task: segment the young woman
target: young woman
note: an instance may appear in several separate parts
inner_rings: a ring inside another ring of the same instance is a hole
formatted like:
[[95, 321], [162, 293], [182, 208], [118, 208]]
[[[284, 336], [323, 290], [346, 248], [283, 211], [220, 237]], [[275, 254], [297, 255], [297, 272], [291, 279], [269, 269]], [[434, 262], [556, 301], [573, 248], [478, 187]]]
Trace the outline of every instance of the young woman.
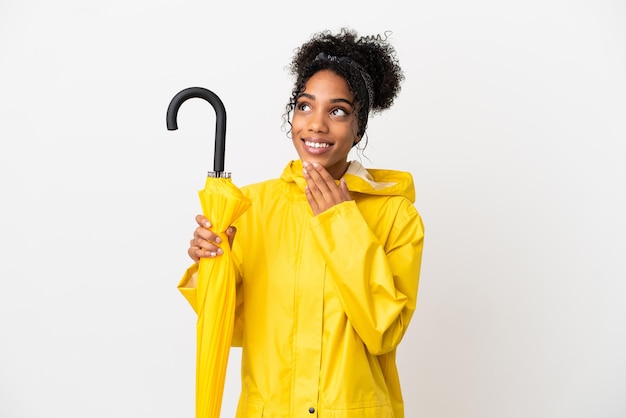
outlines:
[[[228, 230], [229, 244], [221, 243], [209, 220], [200, 215], [187, 253], [197, 263], [201, 257], [219, 257], [223, 252], [220, 245], [231, 245], [237, 272], [237, 303], [233, 345], [242, 347], [242, 389], [236, 417], [300, 417], [367, 418], [404, 417], [404, 412], [395, 354], [415, 310], [423, 242], [423, 223], [413, 204], [415, 196], [412, 176], [405, 172], [364, 168], [358, 161], [348, 161], [349, 150], [363, 141], [369, 114], [391, 107], [404, 79], [392, 46], [380, 37], [361, 37], [345, 28], [338, 33], [321, 32], [297, 49], [290, 67], [296, 81], [285, 114], [299, 159], [288, 164], [279, 178], [241, 188], [253, 205]], [[196, 263], [188, 269], [179, 286], [195, 287]]]

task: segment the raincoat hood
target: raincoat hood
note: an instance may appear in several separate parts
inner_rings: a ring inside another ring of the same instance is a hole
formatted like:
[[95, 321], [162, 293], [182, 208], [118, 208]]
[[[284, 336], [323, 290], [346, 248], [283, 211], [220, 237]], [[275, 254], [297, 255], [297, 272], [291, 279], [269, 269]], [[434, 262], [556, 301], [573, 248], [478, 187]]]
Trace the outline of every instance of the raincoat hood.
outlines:
[[[399, 171], [382, 169], [366, 169], [362, 164], [357, 161], [352, 161], [343, 177], [346, 181], [349, 191], [353, 192], [372, 195], [387, 196], [401, 196], [407, 198], [411, 203], [415, 203], [415, 193], [413, 179], [411, 173]], [[289, 163], [281, 175], [281, 179], [287, 182], [291, 182], [296, 183], [303, 192], [306, 184], [302, 171], [302, 164], [301, 160], [294, 160]]]

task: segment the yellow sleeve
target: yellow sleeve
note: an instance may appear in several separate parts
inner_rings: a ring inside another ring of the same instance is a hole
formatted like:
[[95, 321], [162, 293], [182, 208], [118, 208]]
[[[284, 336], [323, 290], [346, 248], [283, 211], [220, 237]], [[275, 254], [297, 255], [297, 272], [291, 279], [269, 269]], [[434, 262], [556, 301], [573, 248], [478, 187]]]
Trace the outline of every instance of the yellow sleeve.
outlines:
[[414, 206], [406, 199], [398, 206], [392, 219], [382, 219], [378, 221], [390, 223], [390, 230], [382, 244], [373, 233], [354, 201], [341, 203], [313, 218], [313, 234], [325, 260], [341, 304], [350, 322], [371, 353], [377, 355], [386, 353], [397, 347], [405, 332], [415, 309], [421, 264], [424, 232], [422, 220]]
[[[232, 341], [231, 346], [241, 346], [243, 327], [243, 293], [241, 290], [242, 282], [238, 266], [237, 257], [234, 257], [236, 266], [235, 270], [237, 274], [236, 279], [236, 300], [234, 326]], [[190, 286], [189, 284], [193, 277], [198, 275], [198, 263], [194, 263], [187, 269], [177, 286], [178, 289], [191, 306], [196, 314], [198, 313], [197, 290], [195, 286]]]
[[198, 267], [198, 263], [194, 263], [187, 269], [178, 284], [177, 287], [182, 294], [191, 306], [196, 314], [198, 313], [197, 306], [197, 294], [195, 286], [189, 288], [189, 284], [193, 277], [197, 275]]

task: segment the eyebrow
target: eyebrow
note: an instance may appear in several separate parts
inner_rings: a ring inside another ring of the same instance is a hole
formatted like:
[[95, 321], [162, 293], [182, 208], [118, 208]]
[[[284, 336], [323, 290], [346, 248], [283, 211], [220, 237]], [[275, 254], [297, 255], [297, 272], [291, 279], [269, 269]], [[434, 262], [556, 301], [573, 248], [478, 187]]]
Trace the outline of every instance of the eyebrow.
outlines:
[[[354, 108], [354, 106], [353, 102], [343, 98], [336, 98], [330, 100], [330, 103], [345, 103], [350, 105], [350, 106]], [[301, 93], [298, 95], [298, 99], [302, 97], [305, 97], [311, 100], [316, 100], [316, 99], [315, 95], [310, 94], [306, 93]]]

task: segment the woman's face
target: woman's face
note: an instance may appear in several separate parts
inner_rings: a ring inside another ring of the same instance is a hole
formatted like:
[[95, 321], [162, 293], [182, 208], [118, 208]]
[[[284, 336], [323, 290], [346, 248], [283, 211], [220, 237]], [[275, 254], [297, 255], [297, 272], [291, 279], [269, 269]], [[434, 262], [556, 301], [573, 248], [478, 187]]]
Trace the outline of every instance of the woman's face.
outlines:
[[347, 156], [357, 138], [357, 115], [353, 101], [355, 97], [350, 93], [346, 80], [330, 70], [321, 70], [312, 76], [307, 82], [303, 91], [297, 99], [292, 119], [292, 140], [300, 159], [304, 162], [316, 162], [322, 165], [335, 179], [340, 179], [347, 167]]

